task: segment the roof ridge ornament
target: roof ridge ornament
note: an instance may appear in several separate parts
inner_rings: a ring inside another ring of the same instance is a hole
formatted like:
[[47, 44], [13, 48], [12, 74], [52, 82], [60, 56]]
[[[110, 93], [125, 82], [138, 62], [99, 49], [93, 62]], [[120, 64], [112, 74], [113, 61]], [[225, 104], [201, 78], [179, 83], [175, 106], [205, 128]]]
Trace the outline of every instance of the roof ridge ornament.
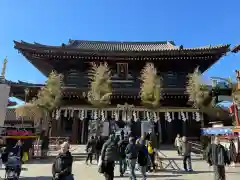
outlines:
[[5, 82], [6, 67], [8, 60], [7, 62], [7, 57], [5, 57], [3, 62], [2, 69], [1, 76]]

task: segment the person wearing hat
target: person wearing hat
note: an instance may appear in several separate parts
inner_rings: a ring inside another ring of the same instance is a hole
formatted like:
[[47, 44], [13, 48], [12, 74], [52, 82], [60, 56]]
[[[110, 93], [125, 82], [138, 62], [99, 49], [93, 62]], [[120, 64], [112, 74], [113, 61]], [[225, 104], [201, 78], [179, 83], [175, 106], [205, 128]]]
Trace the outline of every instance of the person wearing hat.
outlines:
[[64, 142], [61, 146], [60, 152], [52, 166], [52, 171], [53, 179], [56, 180], [68, 180], [73, 179], [72, 172], [72, 168], [73, 158], [70, 152], [69, 151], [69, 146], [68, 142]]

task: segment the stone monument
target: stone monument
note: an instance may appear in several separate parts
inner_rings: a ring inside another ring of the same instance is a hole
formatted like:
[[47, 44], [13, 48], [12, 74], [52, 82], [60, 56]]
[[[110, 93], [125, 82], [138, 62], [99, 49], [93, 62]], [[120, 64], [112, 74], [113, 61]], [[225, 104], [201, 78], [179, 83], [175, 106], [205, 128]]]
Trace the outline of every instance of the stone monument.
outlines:
[[10, 91], [10, 86], [5, 83], [6, 66], [7, 64], [7, 58], [5, 58], [3, 62], [2, 71], [0, 77], [0, 127], [4, 125], [4, 123], [6, 115], [7, 108], [8, 104], [8, 100]]

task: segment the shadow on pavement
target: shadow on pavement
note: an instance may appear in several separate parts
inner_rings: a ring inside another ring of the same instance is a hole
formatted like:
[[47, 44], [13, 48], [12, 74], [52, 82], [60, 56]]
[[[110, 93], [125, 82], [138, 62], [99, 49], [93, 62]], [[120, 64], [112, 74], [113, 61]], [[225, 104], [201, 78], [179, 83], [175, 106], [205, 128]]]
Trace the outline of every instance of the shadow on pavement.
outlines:
[[[21, 170], [22, 171], [27, 171], [29, 169], [27, 168], [22, 167]], [[5, 170], [5, 168], [3, 167], [1, 168], [0, 169], [1, 170]]]
[[172, 151], [176, 151], [176, 148], [172, 145], [164, 145], [159, 148], [160, 152], [162, 150]]
[[37, 176], [35, 177], [20, 177], [20, 179], [27, 180], [52, 180], [52, 177], [50, 176]]
[[[174, 158], [170, 158], [172, 157], [166, 158], [164, 157], [160, 159], [165, 160], [172, 160], [179, 161], [177, 160], [182, 161], [183, 159], [183, 157], [176, 158], [178, 157]], [[191, 160], [194, 161], [204, 161], [200, 158], [197, 158], [191, 157]]]
[[[34, 159], [26, 163], [27, 164], [49, 164], [53, 163], [56, 158], [57, 157], [51, 156], [46, 157], [48, 158], [40, 159]], [[85, 161], [86, 157], [86, 155], [84, 154], [79, 154], [75, 155], [74, 153], [73, 158], [73, 160], [76, 161]]]
[[[154, 174], [147, 174], [147, 178], [172, 178], [179, 177], [182, 175], [168, 175]], [[119, 178], [123, 178], [119, 176], [114, 176], [114, 180], [116, 177], [116, 179]], [[137, 176], [136, 174], [137, 178], [140, 178], [142, 176], [137, 174]], [[123, 176], [126, 177], [130, 177], [127, 175]]]
[[48, 158], [40, 159], [34, 159], [26, 163], [27, 164], [50, 164], [54, 162], [55, 158], [56, 157], [46, 157]]
[[180, 171], [168, 169], [165, 169], [161, 170], [157, 170], [157, 172], [167, 172], [175, 174], [196, 174], [207, 173], [211, 173], [214, 172], [210, 170], [208, 171], [197, 171], [187, 172], [183, 170]]

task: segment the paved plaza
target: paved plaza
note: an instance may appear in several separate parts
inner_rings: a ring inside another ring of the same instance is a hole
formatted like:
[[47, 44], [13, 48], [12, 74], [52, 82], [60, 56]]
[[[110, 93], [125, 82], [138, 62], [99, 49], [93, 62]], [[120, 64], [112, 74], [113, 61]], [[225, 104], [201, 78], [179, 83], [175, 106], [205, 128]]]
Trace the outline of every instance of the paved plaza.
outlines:
[[[193, 167], [195, 171], [192, 173], [186, 173], [182, 171], [175, 171], [170, 168], [156, 173], [148, 173], [148, 179], [167, 180], [209, 180], [213, 179], [213, 175], [212, 170], [207, 164], [198, 157], [194, 156], [192, 157], [193, 161]], [[100, 180], [105, 178], [97, 172], [97, 164], [91, 165], [85, 165], [84, 160], [86, 156], [83, 150], [85, 148], [74, 146], [71, 151], [74, 155], [74, 159], [73, 172], [76, 180], [84, 179], [89, 180]], [[52, 160], [34, 160], [31, 164], [27, 164], [23, 165], [24, 169], [22, 172], [22, 179], [31, 180], [51, 180], [51, 168]], [[226, 167], [227, 175], [227, 179], [232, 180], [236, 180], [240, 178], [240, 167]], [[178, 166], [182, 169], [182, 162], [181, 157], [177, 156], [175, 151], [166, 150], [162, 150], [162, 152], [175, 161]], [[122, 177], [124, 178], [119, 177], [118, 164], [115, 169], [115, 173], [116, 179], [120, 180], [129, 179], [128, 177]], [[0, 170], [0, 176], [4, 178], [4, 170]], [[164, 160], [163, 163], [168, 163], [168, 160]]]

